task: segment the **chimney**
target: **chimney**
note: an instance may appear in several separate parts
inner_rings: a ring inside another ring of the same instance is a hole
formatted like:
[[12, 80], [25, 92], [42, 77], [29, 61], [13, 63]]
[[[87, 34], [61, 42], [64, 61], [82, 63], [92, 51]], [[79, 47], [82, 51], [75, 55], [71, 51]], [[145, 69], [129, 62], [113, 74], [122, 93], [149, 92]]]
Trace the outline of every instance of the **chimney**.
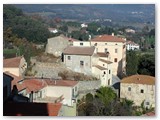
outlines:
[[114, 33], [112, 33], [112, 36], [114, 36]]
[[140, 80], [140, 78], [137, 78], [137, 80]]
[[32, 90], [29, 96], [29, 101], [32, 102], [33, 102], [33, 92]]

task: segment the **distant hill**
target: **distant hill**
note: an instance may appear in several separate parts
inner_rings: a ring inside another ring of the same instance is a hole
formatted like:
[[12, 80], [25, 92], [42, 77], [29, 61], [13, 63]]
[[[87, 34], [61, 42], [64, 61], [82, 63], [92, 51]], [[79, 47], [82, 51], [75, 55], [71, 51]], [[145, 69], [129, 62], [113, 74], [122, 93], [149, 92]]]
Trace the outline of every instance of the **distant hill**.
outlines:
[[15, 6], [22, 9], [24, 12], [31, 13], [37, 12], [41, 13], [42, 12], [46, 13], [47, 12], [51, 12], [50, 17], [59, 17], [67, 19], [77, 19], [81, 20], [94, 19], [112, 19], [113, 21], [128, 22], [128, 21], [135, 22], [155, 22], [155, 5], [153, 4], [20, 4], [16, 5], [15, 3], [14, 7]]

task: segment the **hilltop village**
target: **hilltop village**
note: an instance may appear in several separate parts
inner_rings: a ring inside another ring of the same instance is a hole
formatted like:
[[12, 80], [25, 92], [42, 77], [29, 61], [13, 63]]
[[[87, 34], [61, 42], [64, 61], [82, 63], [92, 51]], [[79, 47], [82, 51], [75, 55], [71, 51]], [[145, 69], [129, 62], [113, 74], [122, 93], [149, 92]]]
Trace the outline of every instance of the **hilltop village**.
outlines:
[[[41, 5], [41, 7], [34, 7], [34, 5], [27, 5], [30, 7], [25, 7], [25, 5], [3, 5], [3, 25], [4, 23], [3, 32], [3, 115], [6, 116], [155, 116], [156, 101], [155, 74], [155, 27], [153, 21], [137, 21], [142, 19], [143, 12], [137, 12], [131, 11], [131, 15], [127, 11], [128, 16], [125, 17], [126, 21], [112, 18], [105, 18], [104, 15], [99, 18], [98, 16], [100, 12], [95, 9], [79, 5], [70, 5], [69, 12], [62, 14], [61, 12], [69, 9], [64, 5], [60, 9], [55, 5]], [[86, 15], [86, 10], [91, 14], [92, 14], [88, 20], [80, 11], [83, 7]], [[22, 6], [23, 10], [28, 9], [24, 13], [18, 6]], [[130, 16], [138, 17], [132, 21]], [[28, 12], [30, 8], [32, 12]], [[95, 19], [91, 17], [95, 15]], [[80, 17], [73, 16], [73, 14], [78, 16]], [[66, 18], [71, 17], [70, 20]]]
[[[117, 77], [126, 73], [126, 39], [119, 37], [113, 35], [100, 35], [88, 41], [81, 41], [63, 36], [63, 35], [51, 38], [49, 38], [46, 47], [45, 54], [52, 54], [54, 58], [49, 58], [41, 56], [41, 58], [32, 57], [31, 62], [32, 69], [30, 72], [30, 76], [26, 76], [25, 74], [27, 67], [27, 63], [22, 55], [14, 58], [4, 59], [4, 64], [3, 68], [4, 76], [4, 84], [5, 82], [4, 90], [5, 96], [4, 100], [7, 99], [10, 94], [12, 94], [10, 100], [20, 102], [25, 104], [21, 106], [19, 104], [20, 109], [15, 109], [19, 111], [12, 111], [26, 115], [32, 111], [20, 111], [23, 107], [34, 104], [40, 107], [44, 105], [48, 106], [51, 111], [57, 112], [53, 115], [64, 116], [77, 116], [77, 102], [81, 99], [86, 95], [90, 93], [95, 95], [97, 90], [102, 87], [108, 87], [112, 89], [121, 100], [126, 98], [133, 101], [135, 106], [140, 106], [143, 101], [146, 108], [147, 107], [155, 107], [155, 78], [150, 76], [144, 75], [135, 75], [127, 77], [121, 80]], [[7, 112], [9, 106], [14, 104], [9, 103], [6, 108]], [[53, 113], [49, 111], [48, 115], [52, 115]]]

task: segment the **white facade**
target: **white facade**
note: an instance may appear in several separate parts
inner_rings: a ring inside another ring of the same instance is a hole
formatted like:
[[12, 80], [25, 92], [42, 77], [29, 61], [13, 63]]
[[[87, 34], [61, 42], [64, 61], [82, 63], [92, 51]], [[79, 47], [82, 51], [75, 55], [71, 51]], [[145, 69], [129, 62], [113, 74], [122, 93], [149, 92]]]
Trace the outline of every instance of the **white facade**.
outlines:
[[92, 59], [91, 61], [92, 57], [93, 56], [89, 56], [75, 55], [64, 55], [64, 62], [67, 67], [68, 68], [76, 72], [78, 72], [88, 74], [92, 74], [92, 69], [91, 71], [92, 65]]
[[[79, 55], [84, 52], [83, 49], [83, 45], [81, 48], [82, 48], [80, 52], [77, 54], [68, 54], [70, 53], [64, 54], [64, 63], [66, 66], [68, 68], [76, 72], [83, 73], [85, 74], [94, 76], [101, 80], [101, 86], [108, 86], [112, 85], [112, 62], [105, 60], [104, 58], [102, 61], [98, 55], [97, 56], [96, 49], [94, 49], [94, 53], [93, 51], [92, 55]], [[73, 50], [77, 50], [78, 48], [79, 50], [79, 46], [78, 45], [77, 49], [76, 48], [75, 46]]]
[[73, 106], [73, 103], [75, 99], [76, 101], [78, 94], [78, 85], [72, 87], [70, 86], [48, 86], [46, 89], [46, 96], [49, 97], [58, 97], [63, 96], [64, 98], [64, 100], [62, 102], [64, 105]]
[[101, 42], [91, 41], [91, 45], [96, 47], [96, 51], [99, 52], [103, 53], [108, 52], [109, 52], [109, 57], [105, 58], [108, 60], [112, 62], [113, 62], [112, 74], [113, 73], [115, 75], [120, 74], [124, 72], [125, 72], [126, 62], [126, 48], [125, 43], [119, 42]]
[[82, 28], [87, 27], [88, 27], [88, 25], [84, 23], [82, 24], [81, 25]]
[[128, 50], [139, 50], [140, 48], [141, 47], [137, 44], [131, 41], [128, 41], [126, 44], [127, 51]]
[[91, 42], [89, 41], [73, 41], [73, 46], [83, 46], [81, 47], [86, 46], [91, 46]]

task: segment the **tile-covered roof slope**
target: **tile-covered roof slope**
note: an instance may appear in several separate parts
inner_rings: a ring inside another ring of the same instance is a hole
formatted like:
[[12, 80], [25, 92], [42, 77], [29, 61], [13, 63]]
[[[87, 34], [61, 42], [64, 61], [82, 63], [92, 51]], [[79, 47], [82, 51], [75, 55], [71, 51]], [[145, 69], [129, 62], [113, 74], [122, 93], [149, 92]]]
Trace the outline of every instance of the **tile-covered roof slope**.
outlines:
[[95, 42], [93, 41], [98, 42], [125, 42], [125, 40], [116, 36], [108, 35], [100, 35], [96, 37], [91, 40], [92, 43], [92, 41]]
[[114, 63], [110, 61], [108, 61], [110, 60], [99, 59], [99, 61], [109, 64]]
[[133, 75], [122, 79], [121, 82], [122, 83], [127, 83], [140, 84], [154, 85], [155, 85], [155, 77], [150, 76], [146, 75]]
[[78, 81], [70, 80], [46, 80], [44, 81], [48, 84], [46, 85], [53, 86], [66, 86], [71, 87], [76, 85], [77, 83], [78, 85]]
[[13, 58], [4, 59], [3, 61], [3, 65], [4, 69], [5, 67], [9, 67], [14, 68], [15, 67], [19, 67], [21, 59], [23, 58], [21, 57], [15, 57]]
[[62, 104], [60, 103], [29, 103], [31, 102], [23, 103], [19, 103], [13, 102], [15, 103], [9, 102], [11, 103], [5, 103], [4, 106], [3, 115], [6, 116], [58, 116], [58, 114], [62, 106]]
[[[32, 91], [35, 92], [40, 90], [49, 85], [50, 86], [64, 86], [71, 87], [76, 85], [77, 83], [78, 85], [78, 81], [70, 80], [56, 80], [44, 79], [32, 78], [26, 79], [22, 79], [22, 77], [19, 77], [12, 74], [8, 72], [5, 72], [5, 74], [10, 76], [13, 77], [12, 84], [12, 88], [13, 90], [13, 86], [16, 85], [19, 92], [20, 91], [24, 89], [26, 89], [26, 92], [29, 93]], [[20, 82], [22, 83], [19, 83]]]
[[89, 55], [89, 56], [93, 55], [95, 48], [94, 46], [90, 47], [80, 47], [74, 46], [70, 46], [66, 48], [63, 52], [63, 54], [72, 55]]

